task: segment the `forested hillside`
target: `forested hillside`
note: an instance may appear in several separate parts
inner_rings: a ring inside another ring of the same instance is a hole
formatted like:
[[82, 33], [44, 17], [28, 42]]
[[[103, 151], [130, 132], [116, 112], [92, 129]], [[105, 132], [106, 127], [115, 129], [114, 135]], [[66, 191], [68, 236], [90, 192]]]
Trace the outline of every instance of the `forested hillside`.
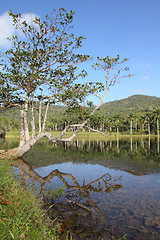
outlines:
[[[98, 129], [105, 131], [109, 131], [131, 132], [133, 127], [134, 132], [152, 133], [156, 134], [159, 130], [160, 108], [160, 98], [150, 96], [142, 95], [134, 95], [125, 99], [124, 99], [106, 103], [102, 105], [101, 110], [97, 111], [95, 115], [90, 118], [90, 124], [91, 128]], [[69, 122], [73, 124], [78, 123], [84, 118], [88, 117], [89, 113], [89, 108], [84, 108], [80, 115], [75, 115], [72, 113], [69, 114], [63, 106], [55, 106], [51, 105], [48, 114], [47, 125], [48, 129], [56, 131], [64, 129], [66, 123]], [[0, 112], [0, 128], [8, 131], [12, 129], [19, 130], [19, 109], [9, 109]], [[35, 121], [38, 127], [38, 112], [35, 119]], [[44, 112], [42, 107], [42, 120], [44, 116]], [[38, 107], [36, 103], [35, 104], [35, 108]]]
[[160, 98], [150, 96], [142, 95], [134, 95], [125, 99], [119, 100], [118, 100], [111, 102], [105, 103], [101, 108], [100, 113], [103, 114], [116, 115], [114, 114], [127, 115], [133, 113], [141, 112], [143, 113], [154, 110], [155, 108], [160, 107]]

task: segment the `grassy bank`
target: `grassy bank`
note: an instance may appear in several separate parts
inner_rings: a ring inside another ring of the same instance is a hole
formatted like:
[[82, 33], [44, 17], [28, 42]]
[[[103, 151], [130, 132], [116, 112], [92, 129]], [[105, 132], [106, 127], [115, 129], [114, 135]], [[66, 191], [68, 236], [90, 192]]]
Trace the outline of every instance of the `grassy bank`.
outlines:
[[[105, 131], [106, 136], [104, 136], [98, 133], [94, 132], [93, 132], [82, 131], [77, 134], [76, 139], [81, 140], [81, 139], [86, 140], [95, 140], [104, 141], [105, 139], [110, 140], [116, 140], [118, 136], [119, 139], [126, 139], [131, 137], [131, 135], [123, 133], [124, 134], [119, 133], [117, 136], [117, 133], [111, 132], [113, 133], [106, 133]], [[6, 133], [6, 138], [17, 139], [21, 138], [20, 137], [20, 133], [17, 131], [10, 131]], [[135, 135], [132, 135], [133, 138], [140, 138], [141, 136], [145, 137], [149, 137], [150, 136], [148, 135], [144, 135], [139, 134]], [[59, 131], [54, 131], [56, 132], [51, 132], [52, 135], [56, 137], [60, 135], [61, 132]], [[67, 132], [64, 136], [64, 138], [70, 137], [73, 133], [74, 132]], [[156, 137], [156, 135], [151, 135], [150, 137]]]
[[39, 200], [37, 200], [35, 196], [29, 192], [29, 190], [23, 188], [15, 177], [12, 171], [12, 161], [4, 160], [0, 159], [0, 240], [20, 239], [37, 240], [45, 239], [43, 240], [50, 239], [55, 239], [53, 240], [59, 239], [58, 232], [59, 226], [54, 225], [46, 215], [46, 212], [41, 208], [41, 204]]

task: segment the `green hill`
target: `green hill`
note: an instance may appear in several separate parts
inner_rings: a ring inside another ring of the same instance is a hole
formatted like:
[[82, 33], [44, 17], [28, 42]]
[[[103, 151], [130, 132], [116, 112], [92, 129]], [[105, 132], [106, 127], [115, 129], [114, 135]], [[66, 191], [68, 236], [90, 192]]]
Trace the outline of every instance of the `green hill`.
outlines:
[[[151, 112], [157, 108], [160, 108], [160, 98], [156, 97], [149, 96], [143, 95], [134, 95], [132, 96], [121, 100], [117, 100], [103, 104], [99, 111], [95, 114], [99, 116], [98, 117], [98, 118], [105, 115], [114, 116], [118, 114], [119, 115], [125, 118], [131, 113], [133, 114], [140, 113], [143, 115], [145, 113], [151, 111]], [[14, 109], [10, 110], [2, 111], [0, 113], [0, 128], [5, 128], [6, 130], [11, 129], [18, 129], [19, 127], [19, 122], [20, 118], [18, 109]], [[61, 106], [55, 106], [51, 105], [50, 107], [50, 111], [48, 113], [48, 118], [47, 123], [48, 127], [52, 127], [54, 123], [62, 124], [63, 125], [65, 121], [73, 119], [72, 115], [68, 116], [68, 115], [65, 110], [65, 107]], [[38, 113], [36, 113], [35, 120], [38, 125]], [[44, 115], [45, 111], [43, 108], [42, 113], [44, 117]]]
[[121, 100], [117, 100], [103, 104], [99, 112], [99, 113], [104, 115], [106, 114], [113, 115], [117, 114], [124, 115], [128, 115], [126, 114], [141, 112], [141, 113], [151, 111], [158, 107], [160, 107], [160, 98], [151, 96], [141, 95], [134, 95], [132, 96]]

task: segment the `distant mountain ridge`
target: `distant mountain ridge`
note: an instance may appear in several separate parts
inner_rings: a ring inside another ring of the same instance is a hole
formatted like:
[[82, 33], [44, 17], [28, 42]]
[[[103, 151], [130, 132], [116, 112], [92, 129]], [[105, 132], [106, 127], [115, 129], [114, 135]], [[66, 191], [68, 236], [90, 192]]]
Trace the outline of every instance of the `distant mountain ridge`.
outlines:
[[151, 111], [158, 107], [160, 107], [160, 98], [151, 96], [143, 95], [134, 95], [127, 98], [121, 100], [117, 100], [110, 102], [104, 103], [101, 108], [99, 112], [101, 114], [109, 114], [113, 115], [117, 114], [124, 115], [132, 113], [141, 112], [146, 112]]
[[[143, 95], [134, 95], [127, 98], [119, 100], [117, 100], [105, 103], [101, 106], [100, 110], [97, 111], [97, 114], [102, 116], [105, 115], [109, 115], [113, 116], [117, 114], [119, 114], [122, 116], [128, 115], [131, 113], [139, 113], [137, 112], [144, 113], [150, 111], [152, 111], [158, 107], [160, 108], [160, 98], [151, 96]], [[48, 112], [48, 116], [49, 118], [62, 119], [65, 114], [66, 107], [62, 106], [55, 105], [51, 105], [50, 107], [50, 111]], [[9, 110], [0, 113], [3, 116], [7, 116], [10, 120], [13, 116], [15, 121], [19, 121], [19, 110], [17, 109], [11, 114]], [[38, 116], [36, 113], [36, 118], [38, 118]]]

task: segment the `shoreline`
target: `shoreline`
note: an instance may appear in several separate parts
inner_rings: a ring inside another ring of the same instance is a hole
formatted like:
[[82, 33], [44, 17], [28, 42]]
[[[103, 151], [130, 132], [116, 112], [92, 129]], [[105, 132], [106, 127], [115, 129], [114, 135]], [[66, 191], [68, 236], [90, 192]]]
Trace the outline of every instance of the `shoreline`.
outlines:
[[[110, 139], [114, 139], [118, 138], [120, 139], [134, 137], [132, 138], [149, 137], [160, 137], [160, 136], [159, 136], [155, 134], [147, 135], [149, 134], [140, 134], [142, 133], [136, 134], [129, 134], [125, 133], [123, 134], [115, 132], [110, 133], [108, 132], [102, 132], [107, 135], [105, 136], [101, 135], [100, 133], [84, 131], [80, 131], [75, 138], [75, 139], [79, 138], [77, 139], [84, 137], [82, 138], [86, 138], [90, 137], [93, 138], [95, 137], [99, 139], [99, 138], [105, 140], [106, 138], [110, 140]], [[9, 131], [11, 132], [6, 132], [6, 136], [5, 137], [6, 139], [11, 138], [15, 138], [19, 139], [20, 137], [20, 133], [17, 131]], [[50, 133], [54, 135], [56, 137], [62, 132], [60, 131], [51, 131]], [[63, 136], [68, 137], [69, 137], [74, 133], [72, 132], [68, 132]]]

